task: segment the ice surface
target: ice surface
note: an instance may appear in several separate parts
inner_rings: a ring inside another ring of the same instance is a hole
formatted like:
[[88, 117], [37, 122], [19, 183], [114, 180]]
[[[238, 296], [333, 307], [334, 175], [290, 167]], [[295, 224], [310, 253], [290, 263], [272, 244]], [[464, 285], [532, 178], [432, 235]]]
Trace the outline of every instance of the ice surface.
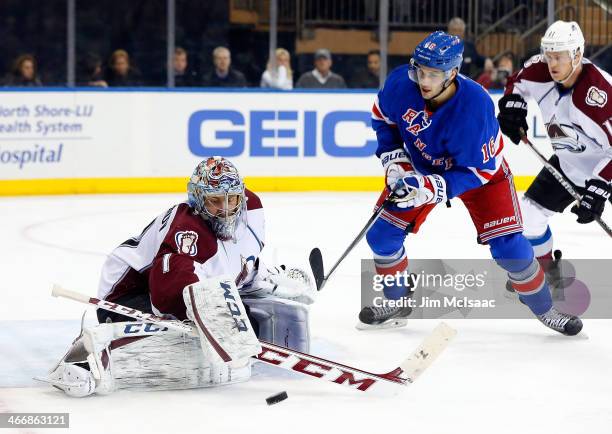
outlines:
[[[44, 374], [64, 353], [78, 331], [83, 304], [50, 297], [51, 285], [55, 281], [70, 289], [95, 295], [99, 270], [107, 252], [126, 239], [137, 234], [154, 217], [182, 199], [182, 195], [103, 195], [0, 198], [1, 277], [0, 282], [0, 412], [70, 412], [72, 433], [172, 432], [177, 433], [408, 433], [609, 433], [612, 428], [612, 377], [609, 370], [612, 365], [611, 320], [585, 320], [586, 337], [568, 338], [548, 330], [535, 320], [448, 320], [459, 332], [454, 342], [418, 381], [395, 399], [372, 398], [362, 393], [312, 379], [306, 379], [269, 367], [258, 366], [251, 382], [221, 388], [165, 392], [119, 392], [112, 395], [73, 399], [31, 380], [31, 376]], [[311, 310], [312, 353], [376, 373], [392, 369], [415, 348], [438, 321], [414, 319], [405, 329], [363, 332], [354, 328], [359, 307], [359, 259], [371, 257], [367, 245], [363, 241], [334, 274]], [[376, 193], [270, 193], [261, 195], [267, 214], [266, 260], [307, 266], [308, 253], [315, 245], [322, 249], [326, 266], [330, 267], [370, 216]], [[450, 209], [441, 206], [432, 213], [418, 235], [409, 237], [406, 246], [409, 258], [488, 258], [488, 248], [477, 244], [467, 211], [457, 200]], [[567, 258], [612, 258], [611, 240], [595, 225], [577, 225], [572, 214], [557, 216], [550, 223], [558, 246]], [[290, 399], [268, 408], [265, 397], [286, 389]], [[14, 432], [48, 432], [26, 429]]]

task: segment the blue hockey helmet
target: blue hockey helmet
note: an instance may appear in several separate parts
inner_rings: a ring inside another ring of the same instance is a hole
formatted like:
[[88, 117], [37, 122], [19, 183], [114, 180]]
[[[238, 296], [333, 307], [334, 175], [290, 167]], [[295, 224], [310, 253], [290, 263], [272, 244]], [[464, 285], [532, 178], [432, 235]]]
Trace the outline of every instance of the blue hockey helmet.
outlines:
[[460, 68], [463, 58], [464, 45], [462, 40], [456, 36], [448, 34], [442, 31], [435, 31], [418, 44], [414, 51], [413, 60], [415, 64], [445, 71], [449, 71], [455, 68]]

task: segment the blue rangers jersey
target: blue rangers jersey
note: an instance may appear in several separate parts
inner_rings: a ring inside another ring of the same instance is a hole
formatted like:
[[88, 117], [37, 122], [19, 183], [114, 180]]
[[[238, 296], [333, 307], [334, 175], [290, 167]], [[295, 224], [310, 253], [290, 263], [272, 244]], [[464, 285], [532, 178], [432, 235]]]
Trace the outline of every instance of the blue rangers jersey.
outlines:
[[449, 199], [487, 183], [498, 170], [503, 159], [502, 155], [503, 143], [495, 113], [494, 103], [484, 88], [468, 78], [458, 74], [455, 80], [457, 90], [453, 97], [432, 113], [428, 111], [417, 84], [410, 80], [408, 73], [409, 65], [403, 65], [392, 71], [378, 95], [372, 109], [372, 126], [377, 135], [378, 145], [376, 153], [385, 168], [397, 155], [397, 150], [404, 149], [417, 173], [424, 175], [437, 174], [445, 178]]

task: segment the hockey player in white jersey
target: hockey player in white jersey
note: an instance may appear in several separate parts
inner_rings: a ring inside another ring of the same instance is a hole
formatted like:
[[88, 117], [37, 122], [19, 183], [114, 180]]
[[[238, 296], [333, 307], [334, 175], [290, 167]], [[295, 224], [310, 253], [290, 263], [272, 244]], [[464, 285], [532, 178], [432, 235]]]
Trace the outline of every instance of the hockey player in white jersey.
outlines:
[[[555, 154], [548, 161], [569, 179], [583, 199], [570, 209], [578, 216], [577, 222], [582, 224], [589, 223], [602, 214], [606, 201], [610, 198], [612, 174], [612, 106], [608, 100], [612, 90], [612, 79], [610, 75], [583, 57], [585, 40], [577, 22], [557, 21], [547, 29], [541, 41], [541, 54], [531, 58], [520, 71], [509, 79], [505, 91], [505, 96], [500, 99], [498, 119], [502, 132], [516, 144], [520, 141], [521, 129], [527, 131], [527, 99], [532, 98], [538, 103]], [[559, 277], [560, 250], [556, 250], [553, 257], [553, 238], [548, 223], [549, 218], [556, 213], [562, 212], [575, 200], [545, 167], [539, 173], [522, 198], [521, 205], [524, 222], [524, 233], [530, 241], [538, 258], [547, 272], [549, 282], [554, 286]]]
[[84, 329], [67, 353], [44, 380], [74, 396], [85, 396], [95, 393], [106, 393], [125, 388], [166, 389], [206, 387], [245, 381], [250, 377], [250, 358], [262, 351], [257, 338], [305, 352], [309, 349], [308, 311], [305, 305], [313, 302], [316, 291], [308, 274], [300, 269], [282, 266], [266, 268], [259, 257], [264, 245], [264, 213], [260, 198], [246, 188], [234, 165], [224, 158], [212, 157], [200, 162], [188, 182], [188, 201], [174, 206], [154, 219], [139, 236], [128, 239], [111, 253], [103, 266], [97, 298], [174, 319], [192, 321], [200, 334], [199, 339], [157, 326], [135, 322], [131, 318], [98, 310], [100, 325]]

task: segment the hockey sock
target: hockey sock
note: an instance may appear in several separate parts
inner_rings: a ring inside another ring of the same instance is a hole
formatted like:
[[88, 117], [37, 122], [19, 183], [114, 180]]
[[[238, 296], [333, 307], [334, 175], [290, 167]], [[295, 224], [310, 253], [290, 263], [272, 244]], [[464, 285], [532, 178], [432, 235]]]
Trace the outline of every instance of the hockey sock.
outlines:
[[545, 232], [540, 235], [536, 236], [526, 236], [526, 237], [533, 248], [535, 256], [539, 259], [552, 259], [553, 238], [549, 226], [547, 226]]
[[406, 296], [410, 296], [412, 293], [409, 289], [410, 287], [407, 283], [407, 279], [408, 259], [403, 245], [399, 251], [390, 256], [383, 256], [375, 255], [374, 262], [377, 274], [383, 276], [393, 276], [393, 279], [388, 278], [383, 280], [383, 291], [386, 298], [396, 300]]
[[517, 272], [512, 272], [508, 274], [513, 287], [519, 296], [520, 300], [529, 307], [534, 314], [540, 315], [549, 311], [552, 306], [552, 297], [543, 271], [538, 262], [534, 259], [530, 265], [524, 270]]

